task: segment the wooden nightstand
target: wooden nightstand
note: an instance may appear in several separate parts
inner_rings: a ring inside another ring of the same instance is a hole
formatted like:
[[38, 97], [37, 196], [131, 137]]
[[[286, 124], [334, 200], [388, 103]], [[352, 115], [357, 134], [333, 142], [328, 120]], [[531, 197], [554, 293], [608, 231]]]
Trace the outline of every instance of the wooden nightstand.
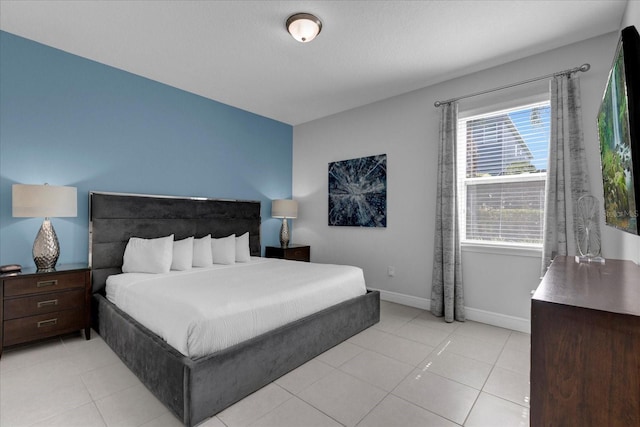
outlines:
[[276, 258], [301, 261], [310, 262], [310, 246], [306, 245], [290, 244], [287, 248], [267, 246], [265, 252], [265, 257], [270, 258]]
[[0, 275], [0, 345], [0, 356], [4, 347], [20, 344], [84, 329], [85, 339], [90, 340], [90, 304], [91, 292], [90, 269], [85, 264], [59, 265], [54, 272], [39, 272], [34, 269], [24, 269], [22, 273], [11, 275]]

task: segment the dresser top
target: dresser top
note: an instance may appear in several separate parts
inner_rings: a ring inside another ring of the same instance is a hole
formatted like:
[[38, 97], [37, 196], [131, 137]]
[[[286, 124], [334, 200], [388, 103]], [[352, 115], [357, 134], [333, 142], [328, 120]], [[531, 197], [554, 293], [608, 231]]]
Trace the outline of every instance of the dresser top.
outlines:
[[554, 260], [533, 296], [533, 300], [567, 305], [616, 313], [636, 315], [640, 316], [640, 267], [631, 261], [607, 259], [605, 264], [589, 263], [576, 263], [574, 257], [557, 256]]
[[62, 273], [80, 270], [85, 270], [90, 269], [86, 263], [77, 263], [75, 264], [64, 264], [56, 265], [55, 269], [51, 271], [39, 271], [34, 267], [30, 267], [22, 268], [22, 271], [19, 273], [13, 273], [2, 275], [0, 275], [0, 278], [21, 277], [38, 274], [49, 274]]

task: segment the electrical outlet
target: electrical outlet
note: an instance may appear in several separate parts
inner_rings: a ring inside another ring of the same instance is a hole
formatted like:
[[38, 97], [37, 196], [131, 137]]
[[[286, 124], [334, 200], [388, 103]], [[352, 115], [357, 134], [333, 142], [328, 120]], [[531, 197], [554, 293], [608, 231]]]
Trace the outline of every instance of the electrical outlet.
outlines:
[[395, 267], [393, 266], [388, 266], [388, 276], [390, 277], [394, 277], [395, 275]]

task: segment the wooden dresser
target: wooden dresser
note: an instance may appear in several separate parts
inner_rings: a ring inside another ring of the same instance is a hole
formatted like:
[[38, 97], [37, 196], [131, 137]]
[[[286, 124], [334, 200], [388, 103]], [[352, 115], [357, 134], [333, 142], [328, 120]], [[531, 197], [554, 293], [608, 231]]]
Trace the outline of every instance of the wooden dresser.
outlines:
[[532, 298], [531, 324], [531, 382], [530, 425], [536, 426], [640, 426], [640, 268], [634, 262], [607, 259], [605, 265], [576, 263], [573, 257], [556, 257]]
[[91, 295], [90, 270], [86, 265], [59, 265], [54, 272], [42, 272], [26, 269], [21, 273], [14, 275], [0, 275], [0, 343], [0, 356], [4, 347], [50, 337], [84, 329], [86, 340], [90, 339], [90, 299]]

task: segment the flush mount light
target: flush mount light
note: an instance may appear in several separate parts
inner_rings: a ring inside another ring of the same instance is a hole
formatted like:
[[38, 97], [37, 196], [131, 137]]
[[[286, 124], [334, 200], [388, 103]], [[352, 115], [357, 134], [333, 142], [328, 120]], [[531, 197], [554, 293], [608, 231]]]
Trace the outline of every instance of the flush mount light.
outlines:
[[286, 22], [287, 31], [291, 34], [293, 38], [300, 42], [305, 43], [312, 41], [320, 32], [322, 28], [322, 22], [314, 15], [307, 13], [298, 13], [289, 17]]

